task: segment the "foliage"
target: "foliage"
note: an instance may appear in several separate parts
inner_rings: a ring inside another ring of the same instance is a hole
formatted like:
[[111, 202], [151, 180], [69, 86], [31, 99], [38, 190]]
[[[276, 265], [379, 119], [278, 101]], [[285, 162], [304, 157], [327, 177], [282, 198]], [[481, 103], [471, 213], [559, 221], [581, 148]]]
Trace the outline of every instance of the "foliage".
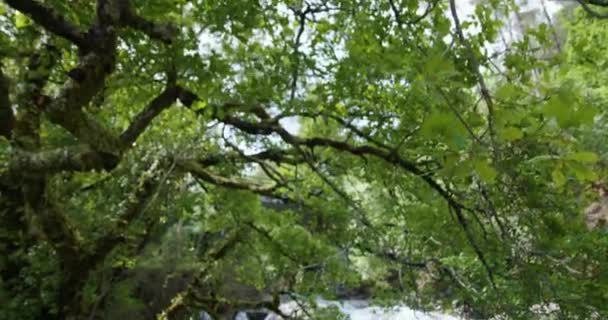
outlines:
[[[481, 1], [469, 16], [461, 15], [455, 1], [368, 1], [346, 0], [319, 1], [75, 0], [6, 0], [0, 4], [0, 297], [0, 319], [74, 319], [163, 317], [184, 320], [200, 308], [221, 317], [242, 309], [263, 307], [277, 311], [280, 294], [314, 309], [314, 297], [340, 298], [362, 292], [383, 304], [405, 303], [419, 309], [440, 309], [473, 317], [537, 318], [539, 309], [554, 305], [553, 316], [571, 319], [608, 318], [608, 240], [604, 230], [586, 230], [581, 212], [593, 199], [588, 187], [606, 175], [606, 44], [608, 36], [602, 10], [608, 3], [582, 0], [584, 8], [565, 7], [557, 17], [520, 23], [523, 27], [507, 40], [509, 18], [523, 19], [517, 1]], [[318, 319], [339, 319], [335, 309], [306, 313]]]

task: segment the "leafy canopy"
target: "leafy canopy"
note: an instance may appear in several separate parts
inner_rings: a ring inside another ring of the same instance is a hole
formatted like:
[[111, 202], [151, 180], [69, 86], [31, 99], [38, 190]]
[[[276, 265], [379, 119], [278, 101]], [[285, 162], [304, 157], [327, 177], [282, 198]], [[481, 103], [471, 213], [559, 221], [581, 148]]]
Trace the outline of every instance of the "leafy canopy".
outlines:
[[[458, 1], [261, 0], [257, 1], [77, 0], [4, 0], [0, 5], [0, 281], [1, 319], [73, 319], [162, 317], [180, 319], [201, 308], [219, 316], [235, 309], [265, 307], [277, 311], [279, 295], [288, 294], [306, 306], [319, 294], [329, 297], [362, 290], [386, 304], [404, 303], [420, 309], [440, 309], [484, 319], [499, 314], [513, 319], [536, 318], [538, 308], [552, 305], [560, 318], [577, 319], [608, 317], [608, 239], [602, 230], [586, 230], [581, 211], [593, 199], [587, 186], [604, 178], [606, 149], [606, 21], [601, 19], [606, 2], [580, 0], [584, 7], [565, 6], [558, 15], [527, 21], [516, 1], [479, 1], [471, 15], [464, 15]], [[153, 294], [158, 311], [148, 306], [142, 285], [165, 284]], [[337, 316], [329, 310], [305, 313], [320, 319]], [[520, 30], [512, 30], [512, 19], [519, 19]]]

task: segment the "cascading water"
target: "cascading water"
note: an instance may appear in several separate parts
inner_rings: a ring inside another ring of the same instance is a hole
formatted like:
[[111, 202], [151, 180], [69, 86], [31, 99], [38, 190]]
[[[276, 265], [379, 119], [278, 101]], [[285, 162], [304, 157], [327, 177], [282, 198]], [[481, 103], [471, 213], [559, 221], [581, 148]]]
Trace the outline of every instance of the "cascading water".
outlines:
[[[461, 318], [434, 312], [429, 312], [417, 311], [402, 305], [388, 308], [371, 305], [368, 300], [351, 300], [333, 301], [321, 299], [317, 299], [317, 306], [321, 308], [336, 307], [344, 316], [344, 320], [458, 320]], [[245, 312], [241, 312], [234, 318], [237, 320], [280, 320], [284, 319], [278, 315], [270, 313], [264, 317], [249, 315]], [[280, 309], [285, 314], [290, 314], [299, 310], [298, 305], [294, 302], [286, 302], [281, 305]], [[200, 318], [206, 320], [211, 318]]]

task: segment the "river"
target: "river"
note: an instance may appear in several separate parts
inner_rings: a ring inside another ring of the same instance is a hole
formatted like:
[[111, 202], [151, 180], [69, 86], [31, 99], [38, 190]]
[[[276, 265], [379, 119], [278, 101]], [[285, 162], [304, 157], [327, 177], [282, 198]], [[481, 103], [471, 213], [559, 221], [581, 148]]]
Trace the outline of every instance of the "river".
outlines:
[[[435, 312], [426, 312], [414, 310], [405, 306], [397, 306], [388, 308], [371, 305], [369, 301], [365, 300], [350, 300], [334, 301], [321, 299], [317, 299], [316, 303], [320, 308], [335, 307], [344, 315], [344, 320], [461, 320], [461, 318]], [[295, 302], [288, 302], [282, 304], [280, 308], [284, 314], [290, 314], [295, 311], [300, 310]], [[267, 316], [255, 319], [272, 320], [279, 320], [284, 319], [274, 313]], [[236, 320], [254, 320], [246, 315], [243, 311], [237, 315]]]

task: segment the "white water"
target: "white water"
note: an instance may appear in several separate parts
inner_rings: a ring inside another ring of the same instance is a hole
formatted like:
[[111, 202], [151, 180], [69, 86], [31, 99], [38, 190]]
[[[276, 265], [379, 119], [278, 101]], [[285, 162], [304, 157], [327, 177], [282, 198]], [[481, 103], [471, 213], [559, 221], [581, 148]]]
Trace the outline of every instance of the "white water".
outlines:
[[397, 306], [388, 308], [370, 305], [368, 301], [360, 300], [330, 301], [319, 299], [316, 303], [321, 307], [329, 307], [334, 306], [338, 308], [343, 314], [347, 315], [349, 320], [457, 320], [457, 318], [437, 313], [428, 313], [411, 309], [406, 306]]
[[[452, 316], [434, 312], [428, 313], [411, 309], [406, 306], [399, 306], [387, 308], [370, 305], [368, 301], [364, 300], [355, 300], [331, 301], [318, 298], [316, 302], [319, 308], [335, 307], [339, 309], [341, 313], [345, 314], [345, 319], [352, 320], [461, 320]], [[295, 315], [294, 312], [298, 315], [303, 315], [296, 302], [291, 302], [283, 303], [280, 308], [283, 313], [289, 315]], [[267, 315], [266, 320], [279, 320], [284, 319], [275, 314]], [[235, 320], [249, 320], [244, 313], [240, 313]]]

